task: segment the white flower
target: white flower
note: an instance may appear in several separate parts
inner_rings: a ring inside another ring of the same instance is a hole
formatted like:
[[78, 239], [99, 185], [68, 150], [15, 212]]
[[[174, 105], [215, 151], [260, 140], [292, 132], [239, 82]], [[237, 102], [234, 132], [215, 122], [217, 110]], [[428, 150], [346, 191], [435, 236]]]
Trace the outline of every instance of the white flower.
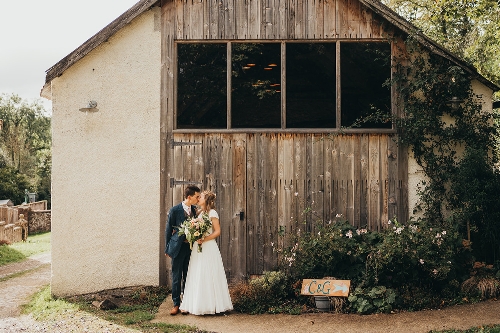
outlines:
[[337, 218], [342, 217], [342, 214], [337, 213], [336, 216]]
[[271, 246], [273, 247], [274, 246], [274, 242], [271, 242]]
[[436, 276], [438, 272], [438, 270], [436, 269], [434, 269], [433, 272]]
[[387, 224], [390, 225], [392, 223], [391, 220], [388, 220]]
[[412, 233], [416, 233], [418, 229], [418, 226], [414, 225], [409, 225], [409, 227]]
[[419, 260], [420, 264], [424, 264], [424, 260], [422, 259]]
[[395, 231], [396, 234], [401, 234], [402, 230], [404, 230], [404, 227], [398, 227]]
[[352, 238], [353, 235], [351, 230], [349, 230], [345, 235], [347, 236], [345, 237]]
[[300, 193], [296, 192], [293, 194], [297, 197], [299, 194]]
[[439, 233], [437, 233], [435, 237], [436, 238], [441, 238], [441, 234]]
[[444, 229], [442, 232], [442, 235], [446, 235], [446, 231]]

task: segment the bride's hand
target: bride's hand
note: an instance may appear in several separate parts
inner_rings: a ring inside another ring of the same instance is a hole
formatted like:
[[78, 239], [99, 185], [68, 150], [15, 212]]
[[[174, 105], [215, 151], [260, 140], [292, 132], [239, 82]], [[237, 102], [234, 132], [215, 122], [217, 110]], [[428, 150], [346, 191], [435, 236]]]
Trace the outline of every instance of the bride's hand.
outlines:
[[204, 241], [204, 238], [200, 239], [198, 239], [197, 242], [200, 246]]

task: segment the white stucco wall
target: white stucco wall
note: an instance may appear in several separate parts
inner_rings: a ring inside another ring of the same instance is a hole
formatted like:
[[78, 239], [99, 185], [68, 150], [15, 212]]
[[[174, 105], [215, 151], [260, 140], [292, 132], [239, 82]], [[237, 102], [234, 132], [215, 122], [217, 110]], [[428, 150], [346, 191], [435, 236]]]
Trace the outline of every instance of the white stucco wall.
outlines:
[[[53, 108], [52, 127], [53, 132], [52, 207], [52, 293], [56, 295], [72, 295], [125, 286], [159, 284], [159, 241], [162, 234], [160, 227], [160, 92], [161, 41], [159, 22], [160, 11], [157, 6], [141, 15], [52, 81], [50, 89]], [[99, 111], [87, 114], [79, 111], [90, 100], [96, 100]]]
[[[408, 151], [408, 184], [409, 216], [418, 216], [418, 213], [413, 215], [413, 212], [418, 203], [419, 197], [417, 193], [418, 185], [422, 186], [421, 182], [426, 179], [423, 169], [419, 166], [415, 159], [411, 150]], [[476, 96], [476, 100], [482, 104], [483, 111], [488, 112], [492, 112], [492, 104], [493, 90], [492, 90], [477, 80], [473, 80], [471, 85], [473, 92]], [[447, 124], [454, 123], [454, 120], [450, 117], [446, 117], [442, 120]], [[457, 151], [461, 151], [459, 147]]]

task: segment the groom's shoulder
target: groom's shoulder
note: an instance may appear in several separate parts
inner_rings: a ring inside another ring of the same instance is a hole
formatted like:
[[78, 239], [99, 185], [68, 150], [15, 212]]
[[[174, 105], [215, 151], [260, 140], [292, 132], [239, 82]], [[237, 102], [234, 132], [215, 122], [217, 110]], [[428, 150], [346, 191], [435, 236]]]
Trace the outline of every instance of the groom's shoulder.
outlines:
[[171, 208], [170, 211], [172, 211], [183, 210], [182, 203], [180, 203], [176, 205]]

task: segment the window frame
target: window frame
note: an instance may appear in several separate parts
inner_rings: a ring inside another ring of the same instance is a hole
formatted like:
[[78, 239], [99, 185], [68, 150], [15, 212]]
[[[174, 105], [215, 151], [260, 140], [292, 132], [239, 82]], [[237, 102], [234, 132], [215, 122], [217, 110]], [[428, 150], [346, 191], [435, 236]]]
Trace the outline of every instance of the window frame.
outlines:
[[[174, 63], [173, 98], [173, 133], [350, 133], [354, 134], [359, 133], [378, 133], [382, 134], [387, 133], [389, 134], [398, 133], [394, 121], [391, 128], [342, 128], [341, 123], [341, 65], [340, 46], [342, 42], [357, 42], [362, 43], [379, 42], [384, 42], [390, 45], [391, 54], [390, 56], [391, 70], [390, 79], [393, 80], [394, 68], [393, 42], [389, 40], [380, 38], [382, 39], [339, 39], [297, 40], [174, 40], [174, 55], [175, 59]], [[287, 92], [286, 85], [286, 43], [336, 43], [336, 107], [335, 111], [336, 117], [336, 128], [286, 128], [286, 96]], [[231, 104], [232, 64], [232, 43], [257, 43], [261, 44], [268, 43], [280, 43], [281, 47], [281, 128], [231, 128], [232, 116]], [[178, 44], [196, 44], [204, 44], [214, 43], [221, 44], [226, 44], [227, 59], [226, 63], [227, 115], [227, 124], [226, 128], [213, 129], [214, 128], [184, 129], [178, 129], [177, 124], [178, 90], [177, 91], [178, 69]], [[391, 86], [390, 90], [391, 104], [391, 114], [394, 115], [397, 113], [395, 87]]]

